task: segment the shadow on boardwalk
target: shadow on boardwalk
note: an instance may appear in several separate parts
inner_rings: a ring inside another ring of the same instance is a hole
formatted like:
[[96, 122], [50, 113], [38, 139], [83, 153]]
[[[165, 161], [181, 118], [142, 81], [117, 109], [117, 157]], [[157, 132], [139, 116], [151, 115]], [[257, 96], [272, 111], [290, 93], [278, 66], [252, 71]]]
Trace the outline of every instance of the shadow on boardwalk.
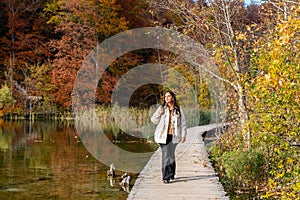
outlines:
[[178, 177], [171, 182], [172, 183], [182, 182], [186, 182], [196, 180], [206, 179], [210, 179], [216, 177], [213, 175], [202, 175], [200, 176], [201, 175], [197, 176], [183, 177]]
[[181, 143], [177, 146], [176, 153], [177, 167], [176, 178], [168, 184], [164, 184], [161, 179], [161, 152], [159, 148], [152, 156], [140, 174], [133, 187], [128, 197], [128, 200], [161, 199], [167, 200], [170, 199], [215, 199], [213, 200], [222, 199], [229, 199], [218, 179], [208, 157], [205, 146], [201, 136], [204, 131], [208, 131], [216, 128], [216, 125], [207, 125], [203, 126], [195, 127], [188, 129], [187, 140], [185, 143]]

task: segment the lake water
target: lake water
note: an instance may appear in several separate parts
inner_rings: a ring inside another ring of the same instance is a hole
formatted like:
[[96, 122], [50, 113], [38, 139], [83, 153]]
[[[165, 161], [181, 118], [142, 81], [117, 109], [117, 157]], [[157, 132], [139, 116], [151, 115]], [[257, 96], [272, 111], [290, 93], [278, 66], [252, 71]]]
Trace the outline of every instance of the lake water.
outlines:
[[[92, 156], [87, 150], [81, 141], [72, 122], [42, 122], [16, 121], [12, 122], [6, 121], [0, 121], [0, 199], [96, 199], [121, 200], [127, 198], [130, 188], [122, 188], [120, 185], [120, 177], [124, 172], [120, 171], [116, 171], [117, 178], [109, 179], [107, 176], [107, 171], [109, 167], [103, 164]], [[156, 144], [122, 134], [116, 135], [116, 131], [113, 133], [105, 132], [112, 142], [117, 135], [118, 139], [116, 145], [129, 151], [131, 149], [142, 152], [151, 152], [158, 148]], [[138, 174], [130, 174], [132, 178], [130, 183], [133, 184]]]

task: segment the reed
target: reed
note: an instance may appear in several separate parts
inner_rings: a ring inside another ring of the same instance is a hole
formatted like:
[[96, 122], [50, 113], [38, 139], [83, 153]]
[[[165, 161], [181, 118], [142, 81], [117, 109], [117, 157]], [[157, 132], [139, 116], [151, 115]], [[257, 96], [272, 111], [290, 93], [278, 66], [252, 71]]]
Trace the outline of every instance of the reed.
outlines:
[[[154, 130], [155, 126], [151, 123], [150, 118], [154, 112], [154, 110], [146, 108], [140, 109], [142, 108], [130, 107], [131, 108], [116, 106], [111, 107], [105, 106], [96, 106], [95, 111], [96, 116], [92, 116], [92, 110], [84, 110], [76, 117], [88, 124], [92, 119], [97, 121], [100, 125], [106, 129], [115, 133], [123, 131], [124, 132], [132, 132], [136, 134], [141, 134], [141, 132], [147, 136]], [[73, 112], [69, 111], [63, 111], [65, 112], [47, 113], [33, 113], [24, 115], [23, 113], [12, 113], [4, 115], [3, 118], [10, 121], [28, 119], [26, 120], [39, 121], [67, 121], [74, 120], [75, 116]], [[209, 110], [206, 111], [193, 108], [183, 108], [185, 115], [188, 129], [190, 127], [202, 125], [207, 124], [214, 122], [213, 116], [211, 111]]]
[[[93, 127], [95, 125], [90, 125], [95, 122], [99, 125], [104, 132], [112, 134], [116, 140], [120, 135], [125, 133], [131, 136], [139, 138], [143, 138], [147, 140], [147, 141], [152, 139], [155, 130], [155, 126], [150, 120], [150, 118], [155, 111], [150, 109], [145, 108], [141, 109], [133, 107], [129, 107], [131, 108], [117, 106], [111, 107], [97, 106], [94, 114], [92, 111], [84, 110], [78, 117], [82, 124]], [[203, 111], [198, 109], [192, 108], [183, 108], [187, 124], [187, 128], [212, 123], [213, 121], [211, 118], [212, 115], [210, 111]]]

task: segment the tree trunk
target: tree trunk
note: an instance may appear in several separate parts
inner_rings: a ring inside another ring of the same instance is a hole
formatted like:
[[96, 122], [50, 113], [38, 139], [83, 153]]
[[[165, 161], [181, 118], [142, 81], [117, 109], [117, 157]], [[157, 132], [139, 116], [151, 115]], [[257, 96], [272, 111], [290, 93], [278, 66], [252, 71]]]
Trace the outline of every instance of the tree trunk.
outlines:
[[249, 114], [246, 107], [246, 101], [244, 89], [240, 83], [239, 82], [237, 86], [238, 90], [238, 111], [240, 124], [243, 131], [246, 131], [246, 135], [244, 137], [244, 141], [246, 141], [247, 148], [250, 149], [251, 147], [251, 135], [249, 130], [247, 126], [247, 122], [249, 119]]

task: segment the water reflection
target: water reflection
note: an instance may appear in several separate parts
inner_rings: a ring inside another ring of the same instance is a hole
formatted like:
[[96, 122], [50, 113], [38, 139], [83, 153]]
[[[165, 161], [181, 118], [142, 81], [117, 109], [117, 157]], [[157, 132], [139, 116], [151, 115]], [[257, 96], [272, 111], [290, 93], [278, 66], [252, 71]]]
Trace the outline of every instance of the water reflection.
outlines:
[[[126, 199], [131, 187], [120, 186], [120, 176], [125, 173], [116, 171], [116, 177], [107, 177], [107, 171], [109, 168], [91, 156], [81, 142], [75, 129], [73, 123], [41, 122], [18, 121], [14, 122], [0, 121], [0, 199], [113, 199]], [[127, 137], [123, 142], [117, 144], [128, 149], [137, 149], [137, 144], [141, 151], [152, 151], [157, 148], [155, 144], [151, 143], [142, 144], [132, 142], [132, 137], [129, 141]], [[131, 185], [135, 181], [137, 174], [130, 174], [131, 178]], [[109, 136], [117, 133], [106, 133]], [[117, 137], [122, 138], [122, 136]]]

